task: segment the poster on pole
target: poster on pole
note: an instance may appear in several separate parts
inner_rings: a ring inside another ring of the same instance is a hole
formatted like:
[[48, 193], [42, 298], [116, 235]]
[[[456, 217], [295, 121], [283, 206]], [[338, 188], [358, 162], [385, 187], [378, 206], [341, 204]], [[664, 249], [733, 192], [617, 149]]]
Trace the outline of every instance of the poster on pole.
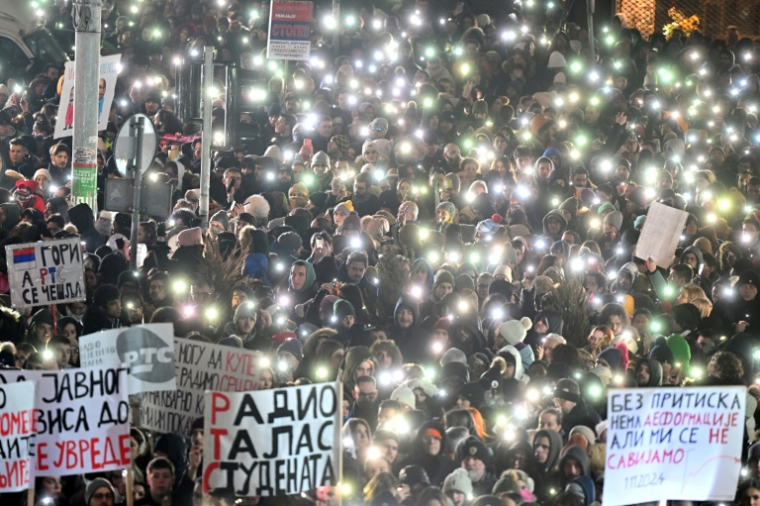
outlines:
[[235, 491], [236, 496], [277, 496], [297, 494], [323, 486], [337, 486], [340, 479], [341, 386], [338, 382], [318, 384], [241, 393], [207, 392], [204, 431], [204, 463], [203, 484], [204, 492], [218, 487]]
[[135, 394], [153, 391], [176, 390], [173, 325], [169, 323], [139, 325], [124, 329], [115, 329], [82, 336], [79, 340], [80, 360], [81, 367], [90, 367], [117, 366], [123, 364], [129, 368], [128, 383], [128, 394]]
[[125, 469], [131, 465], [129, 410], [127, 387], [127, 369], [123, 367], [111, 368], [90, 368], [59, 371], [0, 370], [0, 384], [13, 384], [19, 382], [36, 382], [35, 415], [36, 443], [34, 449], [35, 477], [57, 476]]
[[0, 493], [21, 491], [34, 487], [33, 458], [33, 450], [35, 443], [34, 410], [36, 383], [32, 382], [23, 382], [0, 386]]
[[650, 205], [642, 231], [636, 245], [635, 256], [644, 260], [652, 256], [658, 267], [667, 269], [672, 264], [674, 255], [684, 229], [689, 213], [657, 202]]
[[[108, 118], [114, 97], [117, 78], [120, 71], [120, 62], [121, 54], [102, 56], [100, 60], [100, 76], [98, 84], [98, 131], [107, 130]], [[74, 124], [74, 92], [76, 80], [75, 69], [75, 61], [66, 61], [64, 71], [64, 78], [61, 90], [61, 98], [55, 125], [54, 138], [56, 139], [73, 136]]]
[[204, 394], [206, 390], [226, 392], [240, 392], [258, 389], [259, 369], [262, 358], [260, 353], [242, 349], [190, 340], [174, 337], [174, 347], [176, 390], [147, 392], [143, 397], [142, 428], [164, 433], [174, 432], [189, 437], [191, 424], [197, 418], [204, 416]]
[[267, 45], [267, 58], [274, 59], [304, 61], [310, 60], [311, 30], [313, 19], [313, 3], [304, 1], [272, 0], [270, 9], [269, 34]]
[[691, 387], [679, 389], [668, 388], [616, 389], [608, 392], [608, 430], [604, 482], [603, 506], [619, 506], [663, 500], [733, 501], [741, 469], [742, 442], [745, 422], [746, 387]]
[[74, 238], [32, 243], [17, 244], [6, 246], [7, 271], [12, 305], [18, 308], [82, 301], [86, 300], [82, 247], [79, 238]]

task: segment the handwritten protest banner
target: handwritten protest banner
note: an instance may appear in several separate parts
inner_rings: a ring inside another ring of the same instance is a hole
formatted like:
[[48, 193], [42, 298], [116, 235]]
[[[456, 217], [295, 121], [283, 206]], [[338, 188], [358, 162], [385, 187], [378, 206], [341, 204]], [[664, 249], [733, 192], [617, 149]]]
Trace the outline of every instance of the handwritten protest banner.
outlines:
[[608, 431], [603, 506], [617, 506], [663, 500], [731, 501], [734, 497], [741, 467], [741, 457], [746, 391], [745, 387], [695, 387], [683, 389], [659, 388], [613, 390], [608, 393]]
[[271, 4], [269, 24], [269, 35], [267, 43], [267, 58], [289, 60], [309, 60], [310, 54], [311, 32], [313, 17], [313, 2], [282, 0], [272, 0]]
[[82, 249], [79, 238], [31, 243], [17, 244], [6, 246], [7, 269], [12, 303], [14, 307], [25, 307], [82, 301], [86, 298], [83, 274]]
[[103, 366], [114, 366], [123, 364], [129, 368], [128, 385], [128, 394], [134, 394], [152, 391], [176, 390], [174, 350], [174, 338], [173, 325], [169, 323], [139, 325], [124, 329], [115, 329], [83, 336], [79, 339], [80, 361], [82, 367]]
[[24, 382], [0, 386], [0, 493], [20, 491], [33, 487], [33, 449], [35, 444], [34, 411], [36, 384], [32, 382]]
[[258, 369], [261, 358], [259, 353], [246, 350], [179, 338], [175, 338], [174, 343], [176, 390], [146, 393], [143, 398], [142, 424], [143, 428], [160, 432], [172, 432], [189, 436], [191, 424], [195, 418], [204, 416], [204, 394], [206, 390], [226, 392], [235, 392], [255, 390], [258, 384]]
[[644, 225], [636, 245], [635, 256], [644, 260], [651, 257], [659, 267], [667, 269], [671, 264], [688, 216], [687, 212], [656, 202], [650, 205]]
[[237, 496], [277, 496], [295, 494], [325, 486], [337, 485], [340, 479], [340, 442], [341, 392], [339, 383], [318, 384], [242, 393], [206, 392], [206, 402], [209, 407], [205, 415], [203, 487], [205, 491], [220, 487], [233, 490]]
[[36, 476], [58, 476], [123, 469], [131, 465], [129, 411], [126, 367], [111, 368], [91, 368], [60, 371], [22, 371], [0, 370], [0, 383], [9, 385], [18, 382], [36, 382], [35, 413], [36, 444], [34, 451]]

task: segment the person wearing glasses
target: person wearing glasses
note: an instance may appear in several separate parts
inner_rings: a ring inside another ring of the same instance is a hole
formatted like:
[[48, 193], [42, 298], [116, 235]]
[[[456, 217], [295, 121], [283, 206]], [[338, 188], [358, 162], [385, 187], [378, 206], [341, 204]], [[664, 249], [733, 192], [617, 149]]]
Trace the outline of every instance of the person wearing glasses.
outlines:
[[103, 478], [96, 478], [87, 485], [85, 492], [86, 506], [113, 506], [115, 499], [115, 491], [111, 483], [107, 480]]

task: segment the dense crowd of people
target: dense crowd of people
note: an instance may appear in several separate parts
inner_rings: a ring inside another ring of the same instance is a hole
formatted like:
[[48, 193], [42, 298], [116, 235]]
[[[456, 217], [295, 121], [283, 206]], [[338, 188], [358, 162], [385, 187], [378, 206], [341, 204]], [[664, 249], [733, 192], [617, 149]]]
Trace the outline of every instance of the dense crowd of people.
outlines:
[[[746, 385], [748, 389], [742, 480], [736, 487], [736, 505], [757, 506], [760, 499], [760, 446], [755, 429], [760, 388], [756, 383], [760, 320], [760, 131], [758, 127], [760, 47], [733, 27], [713, 36], [681, 30], [644, 35], [620, 15], [597, 27], [595, 47], [564, 5], [544, 0], [509, 3], [464, 2], [344, 3], [338, 20], [328, 5], [316, 4], [309, 61], [289, 63], [265, 59], [269, 3], [254, 1], [208, 3], [178, 0], [119, 1], [104, 5], [102, 55], [121, 53], [122, 64], [107, 129], [98, 136], [98, 209], [106, 179], [122, 177], [111, 152], [116, 131], [134, 112], [149, 115], [162, 138], [147, 176], [151, 184], [174, 184], [172, 215], [140, 217], [138, 271], [129, 269], [131, 215], [94, 210], [70, 197], [71, 138], [54, 139], [63, 67], [52, 63], [32, 79], [7, 75], [0, 87], [0, 239], [2, 246], [80, 236], [85, 248], [86, 301], [15, 310], [8, 295], [0, 295], [0, 363], [9, 368], [60, 370], [79, 366], [78, 338], [97, 331], [152, 322], [173, 322], [177, 337], [260, 351], [260, 389], [340, 379], [343, 385], [343, 482], [340, 489], [320, 488], [298, 497], [236, 498], [232, 489], [201, 494], [203, 419], [196, 420], [190, 439], [131, 428], [133, 499], [140, 506], [312, 503], [387, 506], [589, 506], [602, 501], [607, 435], [606, 391], [610, 388]], [[222, 63], [240, 67], [238, 138], [216, 140], [212, 152], [210, 227], [200, 229], [201, 130], [176, 110], [177, 58], [194, 59], [208, 44], [215, 47], [214, 130], [222, 127], [229, 105]], [[125, 473], [37, 478], [35, 504], [62, 506], [109, 506], [126, 503]], [[635, 256], [639, 238], [654, 202], [689, 213], [670, 265]], [[69, 18], [69, 2], [41, 6], [49, 19]], [[9, 292], [4, 248], [0, 248], [0, 291]], [[0, 503], [25, 504], [26, 494], [8, 495]]]

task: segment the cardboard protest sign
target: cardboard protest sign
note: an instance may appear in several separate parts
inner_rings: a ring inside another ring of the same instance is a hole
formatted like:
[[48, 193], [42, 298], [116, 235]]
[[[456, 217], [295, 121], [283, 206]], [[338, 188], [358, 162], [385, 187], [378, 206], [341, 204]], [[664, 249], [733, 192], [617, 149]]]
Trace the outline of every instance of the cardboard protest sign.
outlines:
[[651, 256], [660, 268], [668, 268], [671, 264], [686, 223], [688, 216], [687, 212], [655, 202], [650, 205], [642, 231], [636, 245], [635, 256], [644, 260]]
[[131, 462], [128, 394], [126, 390], [127, 380], [127, 369], [122, 367], [112, 368], [90, 368], [59, 371], [30, 371], [0, 370], [0, 384], [13, 384], [17, 382], [36, 382], [35, 413], [36, 444], [34, 448], [35, 476], [58, 476], [123, 469], [130, 466]]
[[31, 243], [17, 244], [6, 246], [7, 270], [13, 307], [25, 307], [82, 301], [86, 299], [83, 271], [83, 263], [82, 246], [78, 238]]
[[269, 34], [267, 45], [267, 58], [274, 59], [307, 61], [310, 57], [311, 29], [313, 18], [313, 2], [282, 0], [272, 0], [270, 9]]
[[179, 338], [175, 338], [174, 343], [176, 390], [146, 393], [143, 398], [142, 428], [166, 433], [171, 432], [189, 436], [191, 425], [194, 419], [204, 416], [204, 394], [206, 390], [233, 392], [255, 390], [258, 385], [258, 370], [261, 354], [252, 351]]
[[681, 389], [657, 388], [613, 390], [608, 393], [608, 429], [603, 502], [604, 506], [617, 506], [663, 500], [730, 501], [734, 498], [741, 468], [741, 458], [746, 392], [746, 387], [691, 387]]
[[322, 486], [336, 486], [340, 479], [340, 465], [341, 391], [340, 384], [335, 382], [252, 392], [235, 393], [206, 392], [207, 409], [205, 416], [203, 487], [205, 491], [218, 487], [234, 490], [236, 496], [277, 496], [301, 493]]
[[176, 389], [173, 325], [169, 323], [136, 325], [127, 329], [115, 329], [83, 336], [79, 339], [80, 361], [82, 367], [103, 366], [115, 366], [123, 364], [129, 368], [128, 385], [128, 394], [135, 394], [144, 392]]
[[[111, 106], [114, 98], [116, 83], [120, 69], [120, 62], [121, 54], [102, 56], [100, 60], [100, 77], [98, 85], [98, 131], [106, 130]], [[75, 70], [76, 61], [66, 61], [64, 71], [64, 79], [61, 89], [61, 99], [55, 124], [54, 138], [56, 139], [73, 136], [74, 114], [74, 92], [76, 79]]]
[[34, 465], [33, 454], [35, 442], [34, 408], [36, 385], [33, 381], [6, 385], [0, 385], [0, 493], [20, 491], [34, 487], [33, 478], [33, 469]]

